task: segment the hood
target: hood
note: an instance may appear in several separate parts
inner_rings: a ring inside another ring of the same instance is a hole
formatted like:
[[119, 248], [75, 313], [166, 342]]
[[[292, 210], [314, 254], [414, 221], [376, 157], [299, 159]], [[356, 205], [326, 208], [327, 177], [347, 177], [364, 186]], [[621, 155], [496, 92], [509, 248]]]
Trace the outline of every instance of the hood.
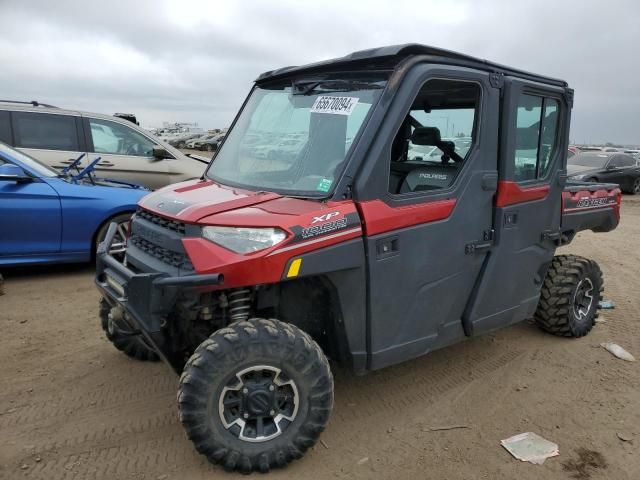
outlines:
[[568, 176], [573, 176], [585, 174], [591, 172], [597, 172], [603, 170], [600, 167], [596, 168], [588, 166], [579, 165], [575, 165], [567, 164], [567, 172]]
[[209, 180], [200, 180], [174, 184], [159, 190], [147, 196], [140, 202], [140, 206], [155, 213], [187, 222], [196, 222], [205, 217], [228, 211], [252, 206], [282, 197], [278, 194], [266, 192], [253, 192], [221, 185]]

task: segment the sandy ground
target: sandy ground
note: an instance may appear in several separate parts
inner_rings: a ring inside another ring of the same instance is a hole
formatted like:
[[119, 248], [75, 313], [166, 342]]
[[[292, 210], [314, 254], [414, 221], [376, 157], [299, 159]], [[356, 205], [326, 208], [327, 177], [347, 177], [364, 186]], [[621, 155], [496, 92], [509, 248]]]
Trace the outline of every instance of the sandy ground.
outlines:
[[[515, 479], [640, 479], [640, 364], [620, 361], [598, 346], [603, 341], [616, 341], [640, 358], [639, 290], [640, 252], [640, 199], [625, 197], [621, 227], [611, 234], [582, 233], [566, 250], [598, 260], [605, 274], [605, 298], [616, 301], [616, 309], [603, 312], [604, 319], [587, 338], [575, 340], [555, 338], [526, 323], [430, 354], [425, 357], [362, 377], [336, 370], [336, 406], [330, 423], [319, 444], [301, 460], [272, 474], [272, 478]], [[97, 321], [98, 294], [92, 284], [91, 267], [64, 267], [6, 272], [5, 294], [0, 301], [0, 478], [81, 479], [191, 479], [227, 477], [223, 469], [210, 465], [194, 451], [177, 419], [175, 396], [177, 377], [162, 364], [137, 363], [115, 350], [103, 336]], [[516, 461], [500, 445], [500, 439], [531, 430], [559, 444], [560, 455], [539, 466]], [[448, 426], [466, 427], [449, 430], [432, 430]]]

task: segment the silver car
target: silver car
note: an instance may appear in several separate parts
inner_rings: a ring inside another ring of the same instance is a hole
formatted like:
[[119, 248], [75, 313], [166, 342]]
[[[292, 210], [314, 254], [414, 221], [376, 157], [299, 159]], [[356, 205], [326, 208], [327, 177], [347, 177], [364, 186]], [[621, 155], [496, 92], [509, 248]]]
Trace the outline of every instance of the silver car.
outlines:
[[172, 183], [200, 177], [209, 161], [203, 157], [188, 156], [156, 138], [150, 133], [127, 120], [113, 116], [63, 109], [34, 102], [0, 101], [0, 141], [21, 150], [48, 165], [61, 170], [78, 158], [83, 153], [87, 153], [79, 165], [79, 169], [100, 156], [100, 160], [96, 166], [96, 176], [140, 184], [152, 189], [156, 189]]

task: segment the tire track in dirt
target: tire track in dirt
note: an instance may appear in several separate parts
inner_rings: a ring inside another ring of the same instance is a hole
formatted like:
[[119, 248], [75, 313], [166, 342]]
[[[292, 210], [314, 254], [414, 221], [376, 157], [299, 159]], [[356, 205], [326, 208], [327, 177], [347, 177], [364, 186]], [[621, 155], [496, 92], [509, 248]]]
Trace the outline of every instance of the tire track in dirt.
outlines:
[[0, 430], [8, 427], [34, 423], [40, 420], [48, 420], [57, 421], [72, 416], [77, 417], [82, 410], [115, 407], [142, 401], [149, 398], [157, 398], [163, 396], [175, 396], [175, 390], [177, 386], [177, 378], [169, 372], [165, 375], [161, 375], [139, 379], [130, 384], [120, 385], [88, 391], [85, 387], [79, 387], [55, 397], [51, 400], [14, 408], [14, 412], [4, 413], [0, 417]]
[[[34, 450], [42, 459], [27, 474], [33, 478], [108, 478], [112, 475], [126, 476], [142, 471], [152, 464], [151, 471], [163, 471], [183, 466], [193, 466], [194, 460], [199, 458], [186, 438], [175, 412], [175, 402], [167, 398], [160, 410], [152, 409], [153, 415], [127, 421], [115, 421], [101, 429], [89, 432], [80, 431], [73, 435], [34, 445]], [[413, 405], [427, 406], [436, 402], [446, 393], [465, 384], [479, 379], [505, 366], [522, 355], [524, 350], [505, 350], [498, 355], [486, 345], [474, 345], [464, 363], [448, 362], [448, 354], [442, 354], [431, 363], [425, 358], [392, 368], [369, 377], [358, 377], [338, 372], [336, 397], [338, 402], [331, 421], [342, 424], [340, 437], [347, 442], [349, 433], [364, 419], [381, 418]], [[14, 461], [16, 475], [20, 470], [20, 465], [29, 464], [32, 454]], [[103, 403], [104, 408], [117, 407], [120, 412], [127, 405]], [[148, 389], [132, 395], [138, 399], [146, 395], [154, 395]], [[78, 416], [78, 412], [65, 409], [65, 414]], [[358, 403], [358, 409], [349, 408], [349, 404], [354, 401]], [[89, 412], [85, 418], [88, 425], [93, 423]], [[109, 396], [110, 401], [118, 403], [119, 396]], [[183, 453], [176, 457], [176, 449]], [[32, 427], [38, 427], [37, 419]], [[176, 392], [170, 391], [172, 398]]]

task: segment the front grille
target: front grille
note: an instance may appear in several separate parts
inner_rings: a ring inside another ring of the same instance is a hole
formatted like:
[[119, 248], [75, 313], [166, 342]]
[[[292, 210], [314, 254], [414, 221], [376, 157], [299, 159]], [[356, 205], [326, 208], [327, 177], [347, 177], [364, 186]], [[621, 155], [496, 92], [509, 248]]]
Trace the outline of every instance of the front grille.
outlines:
[[138, 210], [136, 214], [136, 218], [140, 218], [155, 224], [162, 227], [173, 231], [181, 235], [185, 235], [185, 224], [178, 221], [165, 218], [145, 210]]
[[132, 235], [129, 240], [130, 244], [144, 252], [154, 257], [167, 264], [183, 270], [193, 270], [194, 267], [185, 253], [173, 251], [160, 246], [137, 235]]

